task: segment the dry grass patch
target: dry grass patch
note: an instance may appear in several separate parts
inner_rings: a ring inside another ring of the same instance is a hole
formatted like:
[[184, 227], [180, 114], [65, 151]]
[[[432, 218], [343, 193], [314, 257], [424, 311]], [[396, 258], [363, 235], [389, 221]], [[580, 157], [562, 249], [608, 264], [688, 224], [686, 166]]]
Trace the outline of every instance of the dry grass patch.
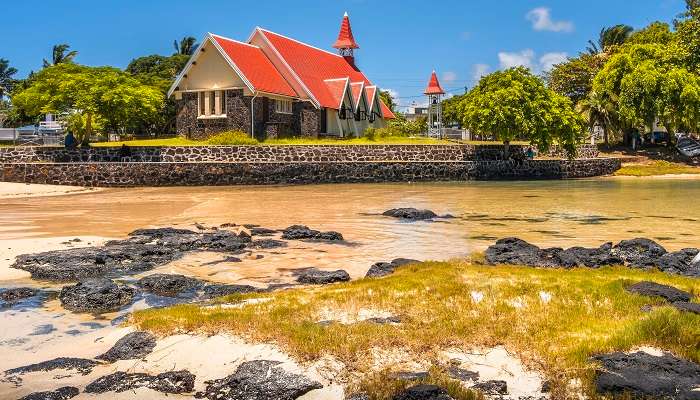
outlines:
[[[568, 392], [567, 383], [576, 378], [583, 382], [584, 391], [591, 392], [593, 367], [588, 358], [594, 354], [613, 351], [626, 351], [642, 346], [657, 347], [700, 363], [700, 316], [679, 312], [658, 299], [629, 294], [623, 288], [638, 281], [649, 280], [672, 285], [700, 296], [700, 280], [623, 268], [556, 270], [521, 267], [472, 265], [465, 262], [431, 262], [402, 267], [392, 276], [380, 279], [365, 279], [337, 285], [281, 291], [272, 294], [236, 296], [224, 300], [238, 301], [259, 296], [272, 297], [272, 301], [247, 306], [240, 309], [186, 305], [137, 312], [132, 319], [139, 328], [165, 335], [183, 331], [210, 334], [227, 331], [256, 341], [277, 343], [285, 351], [300, 360], [309, 361], [328, 355], [335, 357], [357, 373], [373, 373], [372, 349], [401, 349], [417, 359], [437, 363], [438, 353], [447, 348], [488, 348], [501, 345], [521, 358], [528, 367], [539, 371], [554, 382], [554, 396]], [[367, 309], [387, 310], [403, 318], [400, 325], [381, 325], [365, 322], [324, 326], [317, 324], [319, 313], [326, 309], [350, 310]], [[644, 305], [654, 306], [651, 312], [641, 311]]]
[[626, 164], [614, 174], [618, 176], [638, 176], [636, 177], [663, 175], [686, 174], [700, 174], [700, 168], [678, 163], [674, 163], [666, 161], [652, 161], [654, 162], [642, 163]]

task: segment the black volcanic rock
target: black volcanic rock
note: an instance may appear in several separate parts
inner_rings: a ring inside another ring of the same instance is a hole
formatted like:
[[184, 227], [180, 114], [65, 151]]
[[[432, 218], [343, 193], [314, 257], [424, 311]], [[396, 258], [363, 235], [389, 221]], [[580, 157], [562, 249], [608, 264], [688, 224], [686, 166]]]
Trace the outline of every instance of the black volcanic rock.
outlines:
[[98, 393], [116, 392], [118, 393], [132, 390], [143, 387], [146, 387], [159, 392], [173, 394], [189, 393], [193, 391], [194, 387], [195, 376], [187, 370], [180, 371], [172, 371], [159, 374], [154, 376], [143, 373], [127, 373], [119, 371], [109, 375], [100, 378], [85, 386], [85, 393]]
[[629, 292], [645, 296], [657, 297], [661, 297], [672, 303], [677, 302], [688, 302], [692, 297], [691, 293], [683, 291], [671, 286], [659, 284], [654, 282], [642, 281], [625, 288]]
[[694, 258], [698, 255], [699, 251], [697, 248], [688, 248], [675, 252], [667, 253], [660, 257], [657, 262], [658, 269], [668, 273], [694, 277], [700, 277], [700, 262], [696, 263], [693, 263]]
[[597, 248], [572, 247], [561, 251], [557, 255], [560, 265], [568, 268], [582, 266], [593, 268], [598, 268], [603, 266], [622, 265], [624, 260], [612, 254], [612, 243], [609, 242]]
[[292, 240], [299, 240], [308, 239], [330, 241], [343, 241], [343, 235], [334, 231], [322, 232], [315, 230], [303, 225], [294, 225], [284, 229], [282, 236], [283, 239]]
[[377, 278], [387, 276], [391, 274], [399, 267], [409, 264], [420, 263], [420, 261], [416, 260], [401, 258], [397, 258], [390, 262], [381, 262], [373, 264], [368, 271], [365, 276], [367, 278]]
[[661, 257], [667, 253], [666, 249], [654, 241], [646, 238], [635, 238], [637, 239], [624, 240], [613, 247], [613, 254], [621, 258], [627, 264], [633, 267], [640, 268], [648, 268], [655, 267]]
[[307, 268], [296, 273], [297, 277], [297, 282], [304, 284], [326, 284], [349, 281], [351, 276], [344, 270], [328, 271], [323, 271], [316, 268]]
[[52, 391], [38, 392], [32, 393], [21, 398], [18, 400], [67, 400], [72, 398], [78, 395], [80, 391], [77, 387], [65, 386]]
[[504, 395], [508, 393], [507, 384], [504, 380], [490, 380], [475, 384], [472, 388], [480, 391], [488, 395]]
[[322, 389], [322, 385], [309, 379], [302, 375], [290, 373], [279, 367], [280, 363], [275, 361], [258, 360], [245, 362], [238, 367], [235, 373], [224, 378], [206, 382], [205, 392], [197, 394], [197, 397], [212, 400], [293, 400], [315, 389]]
[[16, 302], [22, 300], [33, 297], [39, 294], [38, 290], [31, 288], [22, 287], [18, 288], [13, 288], [4, 290], [0, 292], [0, 300], [10, 303]]
[[143, 358], [152, 352], [156, 345], [156, 338], [151, 333], [145, 332], [135, 332], [128, 334], [117, 341], [114, 346], [105, 353], [96, 357], [96, 359], [103, 360], [110, 362], [114, 362], [118, 360], [127, 360]]
[[438, 386], [432, 385], [419, 384], [408, 388], [394, 396], [392, 400], [453, 400], [453, 398], [448, 394], [446, 390]]
[[651, 355], [644, 352], [639, 352], [628, 354], [618, 352], [592, 357], [602, 365], [597, 371], [595, 381], [597, 392], [601, 394], [616, 395], [628, 394], [635, 398], [657, 398], [683, 400], [695, 400], [700, 399], [700, 392], [693, 390], [700, 387], [700, 365], [695, 363], [677, 358], [669, 354], [658, 356]]
[[227, 296], [233, 294], [240, 294], [253, 293], [262, 291], [262, 289], [247, 285], [223, 284], [210, 284], [204, 287], [204, 297], [209, 299], [219, 297]]
[[674, 305], [673, 306], [680, 311], [693, 313], [696, 314], [700, 315], [700, 303], [680, 302], [676, 302], [672, 304]]
[[487, 248], [485, 253], [486, 261], [490, 264], [505, 264], [550, 267], [558, 266], [559, 261], [557, 256], [563, 249], [547, 249], [543, 250], [536, 246], [518, 238], [511, 237], [498, 240], [495, 244]]
[[27, 373], [40, 372], [45, 372], [59, 370], [76, 371], [83, 375], [87, 375], [91, 373], [93, 368], [99, 363], [93, 360], [83, 359], [77, 358], [61, 357], [50, 360], [12, 369], [5, 371], [5, 375], [22, 375]]
[[414, 208], [398, 208], [385, 211], [382, 215], [400, 219], [405, 220], [415, 221], [424, 220], [430, 220], [438, 217], [437, 214], [430, 210], [422, 210]]
[[174, 297], [183, 292], [190, 292], [202, 287], [204, 283], [197, 279], [177, 274], [154, 274], [141, 278], [137, 283], [137, 285], [146, 291], [162, 296], [170, 297]]
[[76, 312], [84, 312], [99, 313], [115, 311], [131, 303], [135, 290], [129, 287], [117, 284], [109, 279], [102, 278], [100, 279], [90, 279], [82, 281], [75, 285], [64, 287], [61, 291], [59, 297], [64, 308]]

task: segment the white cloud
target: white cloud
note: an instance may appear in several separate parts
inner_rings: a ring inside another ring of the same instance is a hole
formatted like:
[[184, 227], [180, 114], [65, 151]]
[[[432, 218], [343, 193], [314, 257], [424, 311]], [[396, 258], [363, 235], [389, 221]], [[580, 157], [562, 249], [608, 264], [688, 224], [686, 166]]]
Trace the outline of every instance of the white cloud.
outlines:
[[389, 93], [392, 98], [396, 100], [399, 96], [399, 94], [396, 90], [388, 88], [384, 89], [383, 90]]
[[533, 68], [533, 61], [535, 54], [533, 50], [529, 49], [526, 49], [519, 52], [499, 52], [498, 55], [501, 69], [506, 69], [521, 66], [531, 69]]
[[456, 73], [451, 71], [446, 71], [448, 72], [443, 73], [442, 77], [442, 81], [449, 84], [454, 83], [457, 79], [457, 75]]
[[531, 22], [534, 30], [539, 31], [566, 32], [572, 32], [574, 29], [574, 24], [570, 21], [553, 21], [551, 15], [551, 9], [544, 7], [540, 7], [529, 11], [526, 15], [526, 19]]
[[568, 55], [564, 52], [552, 52], [544, 54], [539, 60], [541, 71], [547, 72], [551, 70], [555, 64], [559, 64], [567, 60]]
[[491, 68], [488, 64], [477, 64], [473, 66], [473, 72], [472, 77], [474, 81], [474, 82], [478, 82], [481, 78], [489, 73]]

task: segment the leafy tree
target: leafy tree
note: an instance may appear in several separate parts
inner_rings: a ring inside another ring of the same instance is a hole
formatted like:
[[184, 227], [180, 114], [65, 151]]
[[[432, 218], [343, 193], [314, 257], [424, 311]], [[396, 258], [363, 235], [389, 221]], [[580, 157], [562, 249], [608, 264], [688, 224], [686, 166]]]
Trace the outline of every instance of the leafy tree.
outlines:
[[73, 125], [82, 127], [78, 133], [82, 141], [88, 141], [97, 123], [103, 124], [106, 130], [123, 133], [137, 120], [150, 120], [156, 118], [163, 105], [163, 95], [159, 89], [142, 83], [128, 74], [112, 67], [90, 67], [69, 63], [59, 63], [58, 65], [47, 67], [35, 75], [27, 88], [13, 95], [13, 105], [28, 115], [39, 115], [49, 113], [63, 113], [80, 114], [80, 122]]
[[185, 37], [178, 42], [176, 39], [174, 42], [175, 54], [184, 55], [192, 55], [196, 50], [198, 46], [196, 42], [196, 38], [189, 36]]
[[681, 18], [675, 21], [677, 44], [685, 53], [688, 67], [696, 73], [700, 74], [700, 0], [686, 0], [687, 6], [687, 10]]
[[473, 133], [485, 135], [494, 135], [505, 144], [505, 151], [508, 156], [510, 142], [518, 138], [528, 139], [543, 152], [553, 143], [557, 143], [565, 147], [573, 155], [576, 144], [582, 136], [584, 125], [582, 117], [574, 111], [570, 100], [546, 88], [542, 80], [523, 67], [519, 67], [493, 73], [482, 78], [477, 86], [470, 91], [460, 104], [461, 114], [464, 126], [468, 127]]
[[158, 55], [153, 55], [142, 57], [132, 60], [130, 64], [126, 67], [126, 72], [130, 74], [143, 83], [160, 89], [165, 100], [162, 108], [157, 118], [145, 121], [141, 121], [132, 127], [132, 132], [136, 134], [160, 134], [174, 131], [177, 108], [174, 98], [166, 99], [166, 95], [168, 90], [176, 76], [184, 68], [190, 56], [177, 54], [169, 57]]
[[7, 94], [11, 92], [15, 83], [13, 76], [18, 72], [16, 68], [9, 66], [9, 61], [5, 59], [0, 58], [0, 101]]
[[576, 110], [581, 113], [588, 123], [588, 127], [592, 132], [596, 125], [600, 126], [603, 131], [604, 141], [606, 145], [610, 145], [610, 138], [619, 125], [618, 120], [618, 114], [616, 110], [617, 104], [606, 97], [597, 92], [593, 91], [588, 96], [577, 103]]
[[589, 45], [587, 48], [587, 52], [592, 55], [595, 54], [611, 52], [615, 47], [623, 44], [627, 41], [634, 30], [631, 26], [620, 24], [610, 27], [605, 27], [601, 29], [597, 42], [590, 40], [588, 41]]
[[560, 94], [569, 98], [572, 102], [577, 103], [587, 97], [592, 89], [593, 81], [598, 72], [602, 69], [608, 58], [608, 54], [602, 53], [600, 54], [581, 54], [577, 57], [571, 58], [564, 62], [556, 65], [545, 75], [549, 88]]
[[392, 112], [396, 113], [396, 104], [394, 99], [389, 91], [380, 91], [379, 93], [379, 97], [384, 103]]
[[70, 45], [66, 44], [59, 44], [53, 46], [51, 63], [44, 58], [43, 63], [44, 68], [63, 63], [73, 63], [75, 58], [78, 54], [78, 52], [74, 50], [69, 52]]
[[459, 105], [462, 100], [466, 97], [466, 94], [462, 95], [456, 95], [442, 101], [442, 107], [443, 121], [445, 125], [458, 124], [462, 123], [459, 113]]
[[634, 32], [628, 39], [627, 43], [634, 44], [667, 44], [674, 40], [675, 35], [671, 30], [670, 25], [666, 23], [657, 21], [642, 29]]

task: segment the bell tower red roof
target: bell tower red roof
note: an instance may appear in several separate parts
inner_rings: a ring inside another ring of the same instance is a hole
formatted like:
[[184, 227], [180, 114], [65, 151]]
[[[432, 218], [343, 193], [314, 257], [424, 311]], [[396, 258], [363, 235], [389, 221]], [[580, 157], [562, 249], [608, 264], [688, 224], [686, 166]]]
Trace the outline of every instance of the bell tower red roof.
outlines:
[[339, 49], [358, 49], [359, 46], [354, 39], [348, 15], [346, 11], [343, 18], [338, 38], [333, 45], [334, 48]]
[[440, 84], [437, 76], [436, 71], [433, 71], [429, 82], [424, 94], [428, 95], [445, 94], [445, 92], [442, 88]]

